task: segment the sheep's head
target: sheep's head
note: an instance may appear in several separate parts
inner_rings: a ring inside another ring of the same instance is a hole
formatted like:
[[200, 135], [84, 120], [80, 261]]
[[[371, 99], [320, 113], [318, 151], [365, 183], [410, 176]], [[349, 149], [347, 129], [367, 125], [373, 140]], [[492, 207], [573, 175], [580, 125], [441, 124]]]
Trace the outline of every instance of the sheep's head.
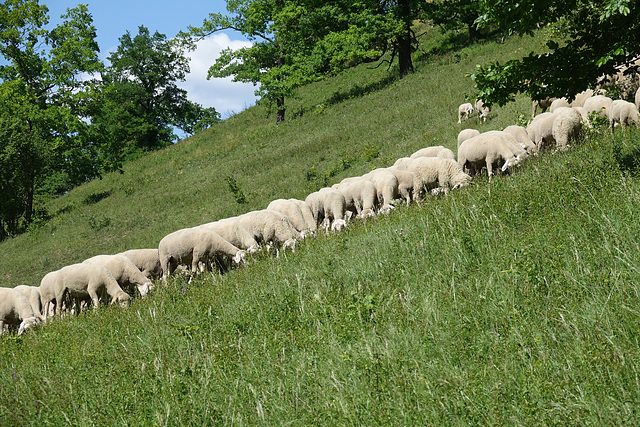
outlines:
[[345, 220], [343, 219], [336, 219], [331, 225], [331, 230], [334, 231], [340, 231], [344, 228], [345, 228], [347, 224]]
[[243, 250], [240, 250], [234, 255], [233, 260], [236, 264], [243, 264], [247, 261], [245, 260], [246, 254], [247, 252]]
[[283, 244], [283, 249], [289, 248], [293, 251], [295, 250], [295, 246], [297, 241], [295, 238], [293, 238], [286, 240]]
[[113, 297], [111, 301], [111, 304], [117, 303], [121, 306], [124, 307], [128, 307], [128, 306], [130, 302], [131, 298], [126, 292], [122, 291], [118, 291]]
[[20, 335], [29, 329], [36, 326], [40, 323], [40, 319], [37, 317], [28, 317], [24, 319], [23, 320], [19, 326], [18, 333], [16, 334]]
[[149, 281], [149, 282], [144, 283], [140, 288], [138, 288], [141, 295], [141, 297], [145, 297], [148, 293], [154, 289], [154, 287], [153, 283]]
[[247, 248], [246, 251], [248, 254], [252, 254], [257, 252], [260, 250], [260, 246], [258, 244], [254, 244]]

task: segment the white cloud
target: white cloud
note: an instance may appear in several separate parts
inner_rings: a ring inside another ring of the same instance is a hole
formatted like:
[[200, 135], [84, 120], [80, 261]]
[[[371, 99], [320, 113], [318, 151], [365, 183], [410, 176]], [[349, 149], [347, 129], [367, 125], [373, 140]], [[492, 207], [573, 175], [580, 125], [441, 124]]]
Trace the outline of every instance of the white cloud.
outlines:
[[209, 68], [220, 55], [220, 52], [228, 47], [235, 49], [251, 46], [250, 41], [232, 40], [226, 33], [217, 33], [198, 42], [196, 51], [190, 52], [190, 72], [187, 76], [185, 82], [180, 82], [179, 86], [187, 91], [189, 99], [206, 107], [214, 107], [224, 119], [255, 104], [257, 98], [254, 94], [256, 87], [249, 83], [232, 82], [232, 78], [218, 78], [206, 79]]

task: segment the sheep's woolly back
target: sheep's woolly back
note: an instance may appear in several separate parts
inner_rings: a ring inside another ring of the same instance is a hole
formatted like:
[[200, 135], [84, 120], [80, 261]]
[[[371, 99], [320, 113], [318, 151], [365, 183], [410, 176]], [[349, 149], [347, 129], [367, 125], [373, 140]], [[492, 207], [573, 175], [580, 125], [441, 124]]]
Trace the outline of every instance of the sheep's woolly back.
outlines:
[[610, 114], [610, 110], [612, 99], [603, 95], [595, 95], [585, 100], [584, 106], [583, 106], [587, 114], [589, 114], [593, 112], [597, 112], [601, 117], [608, 119]]
[[26, 319], [35, 318], [36, 316], [32, 308], [30, 303], [24, 295], [12, 288], [0, 288], [0, 321], [8, 325], [18, 326]]
[[464, 129], [458, 133], [457, 140], [457, 147], [458, 147], [466, 140], [476, 136], [480, 135], [480, 131], [475, 129]]
[[114, 255], [97, 255], [82, 262], [88, 264], [102, 265], [107, 269], [116, 280], [121, 287], [136, 286], [142, 297], [146, 296], [150, 289], [153, 285], [148, 279], [129, 258], [120, 254]]
[[455, 161], [455, 153], [451, 150], [445, 147], [440, 145], [441, 146], [436, 146], [426, 147], [419, 150], [413, 153], [410, 157], [412, 159], [420, 157], [434, 157], [454, 159]]
[[630, 102], [623, 100], [616, 100], [611, 103], [610, 118], [610, 122], [613, 129], [615, 124], [619, 124], [623, 127], [632, 124], [638, 124], [639, 119], [639, 115], [638, 110], [634, 104]]
[[253, 253], [259, 249], [259, 244], [251, 233], [238, 222], [238, 217], [233, 217], [209, 223], [204, 224], [199, 227], [213, 231], [221, 236], [221, 237], [240, 249]]
[[576, 95], [574, 100], [571, 102], [570, 106], [574, 108], [577, 107], [583, 107], [586, 100], [590, 98], [594, 95], [594, 91], [592, 89], [588, 89]]
[[158, 248], [150, 248], [148, 249], [134, 249], [123, 252], [120, 254], [125, 256], [132, 261], [141, 272], [147, 277], [158, 278], [162, 276], [162, 271], [158, 254]]
[[293, 200], [289, 199], [275, 199], [267, 206], [267, 210], [276, 211], [286, 216], [293, 228], [303, 236], [312, 231], [311, 230], [311, 225], [307, 223], [305, 217], [299, 204]]
[[549, 108], [549, 112], [553, 113], [557, 108], [564, 107], [572, 107], [569, 103], [566, 98], [562, 97], [557, 99], [552, 102]]
[[514, 137], [519, 145], [523, 148], [530, 154], [535, 154], [539, 151], [536, 146], [530, 138], [525, 128], [521, 126], [516, 125], [512, 125], [505, 128], [504, 131]]
[[529, 137], [535, 144], [538, 149], [540, 149], [545, 145], [555, 142], [553, 138], [553, 123], [558, 114], [555, 113], [542, 113], [535, 117], [531, 123], [527, 126], [526, 130]]
[[582, 116], [578, 111], [572, 108], [562, 108], [555, 119], [552, 128], [552, 135], [557, 144], [557, 148], [563, 150], [567, 149], [568, 143], [577, 137], [582, 127]]

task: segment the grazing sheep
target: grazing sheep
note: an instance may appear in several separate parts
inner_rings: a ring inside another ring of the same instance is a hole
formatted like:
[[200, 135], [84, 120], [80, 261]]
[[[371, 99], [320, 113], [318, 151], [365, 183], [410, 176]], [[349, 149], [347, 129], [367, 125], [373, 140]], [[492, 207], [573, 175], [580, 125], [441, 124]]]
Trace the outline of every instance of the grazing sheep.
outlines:
[[397, 176], [390, 170], [386, 168], [377, 168], [362, 176], [372, 181], [375, 185], [380, 212], [386, 214], [395, 208], [395, 199], [400, 196], [405, 197], [405, 195], [401, 195], [399, 191], [399, 182]]
[[159, 243], [159, 256], [163, 272], [163, 280], [166, 280], [174, 272], [178, 265], [184, 265], [189, 266], [191, 274], [195, 274], [198, 270], [199, 263], [207, 264], [209, 261], [213, 261], [216, 256], [228, 256], [232, 258], [235, 263], [240, 264], [244, 262], [246, 252], [233, 245], [213, 231], [199, 227], [194, 227], [175, 231], [163, 237]]
[[558, 98], [550, 97], [546, 97], [546, 98], [539, 100], [533, 100], [532, 103], [532, 113], [531, 117], [533, 118], [536, 117], [537, 108], [540, 107], [541, 111], [541, 113], [545, 113], [547, 109], [551, 106], [552, 102], [556, 100]]
[[400, 169], [395, 167], [386, 168], [390, 171], [395, 175], [398, 181], [398, 192], [399, 196], [405, 200], [407, 206], [409, 205], [412, 198], [414, 181], [415, 177], [413, 173], [409, 171]]
[[568, 108], [561, 108], [557, 109], [557, 116], [554, 121], [552, 127], [552, 134], [553, 138], [556, 142], [557, 149], [562, 150], [567, 150], [569, 141], [574, 140], [579, 134], [582, 128], [582, 115], [575, 109], [570, 107]]
[[121, 288], [129, 288], [135, 286], [140, 293], [141, 297], [145, 297], [154, 287], [153, 283], [146, 277], [130, 259], [123, 255], [115, 254], [117, 255], [98, 255], [87, 259], [82, 262], [85, 264], [90, 264], [101, 265], [105, 267], [117, 281]]
[[413, 153], [410, 157], [412, 159], [420, 157], [433, 157], [446, 158], [455, 160], [455, 153], [451, 150], [443, 146], [432, 146], [430, 147], [426, 147], [419, 150]]
[[260, 246], [252, 234], [237, 221], [237, 217], [232, 217], [213, 222], [203, 224], [198, 227], [203, 228], [213, 231], [218, 234], [224, 239], [241, 250], [245, 250], [249, 254], [253, 254], [259, 250]]
[[481, 100], [477, 100], [475, 104], [475, 108], [476, 110], [478, 115], [478, 119], [484, 121], [482, 122], [486, 122], [490, 117], [490, 113], [491, 109], [489, 106], [485, 105], [483, 101]]
[[98, 264], [89, 264], [81, 263], [66, 266], [56, 271], [48, 273], [41, 281], [40, 290], [44, 313], [49, 313], [49, 308], [53, 305], [53, 314], [62, 313], [61, 307], [66, 293], [71, 298], [78, 298], [82, 299], [90, 297], [94, 306], [94, 311], [98, 306], [100, 297], [106, 291], [111, 298], [112, 304], [117, 302], [121, 305], [125, 306], [129, 304], [130, 296], [122, 290], [115, 278], [110, 274], [106, 267]]
[[285, 215], [295, 229], [301, 236], [303, 238], [314, 233], [315, 227], [312, 231], [312, 224], [308, 223], [310, 217], [306, 217], [299, 203], [294, 199], [278, 199], [273, 201], [267, 206], [267, 210], [272, 210]]
[[125, 251], [119, 254], [125, 256], [131, 260], [136, 267], [140, 270], [142, 274], [149, 278], [159, 279], [162, 275], [162, 268], [160, 262], [157, 248], [152, 249], [134, 249]]
[[13, 288], [22, 294], [29, 302], [31, 306], [35, 316], [39, 318], [40, 320], [44, 320], [42, 309], [42, 302], [39, 287], [35, 286], [24, 285], [20, 285]]
[[430, 191], [437, 193], [443, 192], [446, 194], [450, 188], [455, 188], [463, 186], [467, 184], [471, 181], [471, 177], [464, 172], [460, 166], [455, 160], [432, 157], [419, 157], [406, 164], [406, 169], [414, 175], [413, 192], [414, 201], [420, 201], [424, 193]]
[[480, 131], [479, 131], [475, 129], [462, 129], [464, 130], [460, 131], [457, 137], [457, 147], [459, 147], [460, 146], [462, 142], [475, 136], [480, 135]]
[[486, 166], [488, 174], [489, 180], [492, 178], [494, 166], [500, 168], [503, 173], [517, 164], [518, 160], [512, 151], [504, 144], [503, 139], [498, 136], [485, 133], [463, 142], [458, 151], [458, 163], [463, 169], [469, 171], [469, 175], [473, 176], [478, 173]]
[[572, 101], [570, 105], [572, 108], [579, 107], [583, 107], [586, 100], [594, 95], [594, 91], [592, 89], [588, 89], [581, 92], [575, 96], [574, 100]]
[[5, 324], [9, 326], [14, 326], [18, 328], [17, 334], [20, 335], [30, 328], [39, 324], [41, 317], [35, 314], [27, 298], [20, 292], [12, 288], [0, 288], [0, 336], [4, 331]]
[[501, 131], [488, 131], [484, 133], [490, 136], [494, 136], [501, 139], [504, 144], [512, 151], [517, 158], [518, 161], [522, 160], [528, 156], [528, 152], [518, 143], [514, 136], [507, 132]]
[[338, 183], [332, 186], [343, 194], [346, 204], [344, 208], [361, 218], [371, 217], [375, 214], [374, 210], [377, 197], [376, 188], [373, 182], [366, 179], [360, 178], [360, 179]]
[[535, 117], [531, 123], [527, 126], [526, 130], [529, 137], [535, 144], [539, 151], [544, 146], [554, 143], [555, 139], [553, 137], [553, 123], [558, 114], [554, 113], [542, 113]]
[[583, 107], [588, 115], [593, 112], [597, 112], [599, 116], [609, 119], [610, 110], [612, 99], [606, 96], [602, 95], [596, 95], [587, 99], [586, 99]]
[[555, 99], [551, 104], [549, 108], [549, 112], [553, 113], [557, 108], [562, 107], [571, 107], [571, 106], [566, 98], [562, 97], [562, 98]]
[[638, 125], [639, 121], [639, 112], [634, 103], [623, 100], [616, 100], [611, 102], [610, 119], [610, 124], [613, 133], [615, 126], [619, 124], [623, 130], [630, 124]]
[[346, 208], [346, 201], [344, 195], [336, 189], [326, 187], [308, 195], [305, 200], [313, 215], [315, 222], [318, 227], [325, 221], [330, 225], [332, 231], [338, 231], [346, 226], [345, 216]]
[[[277, 248], [282, 245], [283, 249], [290, 248], [295, 249], [296, 239], [303, 237], [295, 229], [285, 215], [279, 212], [268, 210], [260, 210], [248, 212], [235, 218], [241, 226], [249, 232], [257, 242], [266, 245], [274, 244]], [[228, 220], [222, 220], [223, 223]]]
[[294, 198], [288, 200], [297, 204], [300, 209], [306, 224], [307, 224], [312, 235], [317, 231], [317, 225], [314, 220], [313, 215], [309, 206], [305, 201]]
[[470, 103], [464, 103], [459, 106], [458, 111], [458, 122], [456, 123], [460, 124], [463, 118], [466, 120], [472, 115], [474, 111], [474, 106]]
[[516, 125], [512, 125], [505, 128], [503, 131], [513, 136], [516, 140], [518, 144], [530, 154], [538, 154], [538, 148], [529, 137], [525, 128], [521, 126]]

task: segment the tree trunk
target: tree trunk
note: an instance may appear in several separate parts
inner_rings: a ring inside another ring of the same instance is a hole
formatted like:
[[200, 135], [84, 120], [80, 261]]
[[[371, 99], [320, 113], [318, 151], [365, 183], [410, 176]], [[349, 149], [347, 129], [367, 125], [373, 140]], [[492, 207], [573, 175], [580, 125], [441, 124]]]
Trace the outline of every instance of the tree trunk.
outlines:
[[277, 112], [276, 123], [279, 124], [283, 123], [285, 119], [285, 112], [286, 110], [284, 106], [284, 97], [278, 97], [276, 100]]
[[400, 17], [405, 23], [404, 33], [397, 40], [399, 68], [399, 73], [402, 78], [414, 71], [411, 57], [412, 49], [411, 17], [411, 10], [409, 2], [406, 0], [401, 0], [397, 3], [400, 7]]

